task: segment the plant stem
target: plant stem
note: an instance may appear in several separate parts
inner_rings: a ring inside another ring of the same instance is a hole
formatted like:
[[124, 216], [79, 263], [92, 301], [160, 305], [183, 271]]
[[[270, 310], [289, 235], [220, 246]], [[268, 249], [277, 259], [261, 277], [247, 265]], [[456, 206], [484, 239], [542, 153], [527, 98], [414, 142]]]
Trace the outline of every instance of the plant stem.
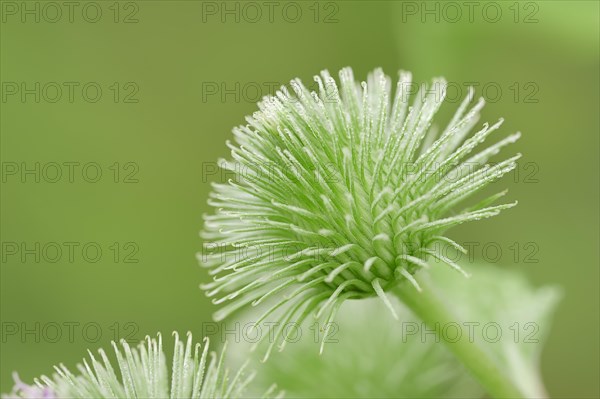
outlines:
[[463, 364], [493, 398], [524, 398], [523, 394], [485, 351], [463, 335], [457, 340], [449, 341], [442, 332], [443, 326], [449, 323], [456, 323], [457, 319], [441, 300], [436, 296], [431, 287], [427, 287], [420, 281], [423, 288], [422, 292], [417, 291], [411, 284], [401, 284], [392, 290], [398, 297], [413, 313], [424, 321], [428, 326], [436, 331], [437, 336], [441, 338], [448, 348]]

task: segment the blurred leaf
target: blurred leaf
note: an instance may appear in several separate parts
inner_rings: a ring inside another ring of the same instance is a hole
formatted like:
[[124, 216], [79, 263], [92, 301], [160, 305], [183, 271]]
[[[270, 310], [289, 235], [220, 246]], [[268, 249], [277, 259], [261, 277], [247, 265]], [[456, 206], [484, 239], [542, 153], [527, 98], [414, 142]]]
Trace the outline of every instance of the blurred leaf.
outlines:
[[[319, 356], [319, 349], [325, 326], [306, 323], [296, 330], [301, 334], [296, 343], [296, 334], [290, 334], [290, 341], [282, 352], [274, 352], [264, 364], [259, 364], [269, 340], [266, 325], [258, 324], [265, 339], [253, 353], [249, 353], [251, 345], [243, 342], [228, 352], [232, 365], [236, 366], [251, 358], [252, 368], [260, 369], [255, 386], [257, 393], [269, 385], [269, 380], [276, 381], [279, 387], [285, 391], [286, 397], [331, 398], [385, 397], [390, 398], [480, 398], [483, 391], [466, 373], [464, 369], [442, 345], [436, 344], [431, 334], [426, 340], [419, 334], [406, 334], [415, 329], [421, 331], [423, 324], [412, 317], [408, 310], [395, 301], [396, 310], [400, 317], [400, 321], [393, 319], [385, 305], [377, 298], [348, 301], [342, 305], [335, 322], [327, 334], [324, 352]], [[252, 318], [241, 321], [240, 331], [245, 331]], [[248, 338], [254, 338], [255, 334], [248, 334]]]
[[[232, 348], [228, 355], [232, 365], [239, 365], [249, 357], [254, 368], [261, 368], [254, 388], [265, 389], [274, 380], [286, 393], [286, 397], [399, 397], [474, 398], [482, 396], [483, 391], [442, 343], [437, 343], [433, 330], [417, 319], [401, 304], [394, 300], [399, 321], [393, 319], [385, 305], [376, 299], [347, 301], [341, 308], [335, 323], [328, 333], [324, 354], [319, 355], [319, 348], [325, 326], [306, 323], [298, 328], [290, 328], [289, 341], [282, 352], [273, 353], [263, 365], [258, 364], [269, 342], [268, 323], [260, 324], [255, 333], [246, 333], [259, 314], [248, 314], [227, 329], [240, 331], [243, 342]], [[539, 397], [544, 388], [539, 382], [539, 358], [543, 341], [547, 334], [552, 311], [559, 297], [559, 292], [555, 287], [532, 288], [519, 273], [504, 270], [496, 266], [479, 264], [474, 266], [464, 265], [472, 274], [470, 280], [445, 267], [434, 267], [426, 278], [429, 285], [457, 316], [456, 323], [441, 328], [449, 334], [471, 334], [474, 343], [485, 348], [502, 369], [507, 371], [518, 387], [530, 397]], [[250, 353], [251, 345], [260, 336], [265, 337], [254, 352]]]
[[[470, 280], [457, 273], [453, 273], [444, 267], [437, 267], [430, 275], [430, 285], [437, 294], [450, 308], [457, 317], [457, 324], [472, 327], [473, 342], [487, 351], [527, 397], [535, 397], [546, 396], [540, 374], [540, 357], [543, 344], [549, 332], [552, 314], [561, 295], [559, 288], [547, 286], [535, 289], [531, 286], [520, 273], [513, 270], [505, 270], [498, 266], [477, 264], [465, 266], [472, 274]], [[469, 332], [468, 328], [463, 328], [463, 333]]]

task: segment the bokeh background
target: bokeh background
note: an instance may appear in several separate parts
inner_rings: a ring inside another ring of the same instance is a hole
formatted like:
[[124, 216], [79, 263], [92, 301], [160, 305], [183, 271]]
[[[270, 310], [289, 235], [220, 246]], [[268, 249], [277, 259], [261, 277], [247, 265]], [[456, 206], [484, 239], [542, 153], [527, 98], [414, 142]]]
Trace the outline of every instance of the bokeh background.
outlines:
[[[76, 2], [71, 15], [65, 6], [47, 7], [45, 2], [2, 2], [1, 34], [1, 145], [2, 171], [1, 216], [2, 223], [0, 392], [10, 391], [12, 370], [28, 381], [60, 362], [73, 367], [89, 349], [107, 346], [114, 337], [138, 340], [157, 331], [189, 330], [200, 336], [214, 309], [197, 286], [208, 278], [194, 257], [202, 246], [198, 235], [212, 178], [205, 171], [228, 152], [224, 141], [231, 138], [231, 128], [256, 109], [255, 100], [296, 76], [310, 84], [315, 73], [352, 66], [358, 79], [378, 65], [395, 78], [398, 69], [411, 70], [418, 82], [443, 74], [453, 85], [455, 95], [465, 94], [470, 81], [489, 100], [482, 119], [507, 118], [502, 132], [523, 131], [523, 138], [511, 149], [525, 154], [517, 173], [496, 184], [510, 187], [510, 198], [518, 198], [521, 205], [495, 219], [458, 228], [452, 236], [460, 242], [498, 243], [502, 257], [475, 249], [474, 256], [493, 258], [498, 264], [523, 270], [536, 285], [556, 284], [565, 291], [541, 363], [551, 397], [599, 397], [599, 174], [599, 5], [598, 1], [476, 2], [472, 9], [463, 2], [428, 2], [360, 1], [276, 3], [271, 16], [265, 2], [142, 1], [134, 2]], [[20, 248], [34, 248], [40, 243], [40, 261]], [[22, 169], [37, 167], [41, 169], [38, 183], [34, 172], [21, 176]], [[55, 163], [61, 164], [62, 176], [54, 184]], [[72, 183], [65, 162], [75, 162]], [[55, 246], [56, 242], [64, 252], [55, 263]], [[97, 246], [103, 250], [98, 262], [93, 262]], [[73, 241], [73, 260], [68, 255], [68, 243]], [[98, 86], [102, 95], [94, 102]], [[56, 86], [63, 87], [58, 100]], [[56, 324], [62, 334], [56, 339]]]

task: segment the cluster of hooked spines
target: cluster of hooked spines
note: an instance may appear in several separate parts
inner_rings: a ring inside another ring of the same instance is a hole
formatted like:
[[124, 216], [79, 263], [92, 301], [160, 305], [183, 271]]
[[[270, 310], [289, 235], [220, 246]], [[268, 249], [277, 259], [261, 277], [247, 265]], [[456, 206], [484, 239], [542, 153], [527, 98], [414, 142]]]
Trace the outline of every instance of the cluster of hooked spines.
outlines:
[[412, 87], [410, 73], [401, 72], [393, 98], [390, 79], [379, 69], [370, 74], [366, 82], [356, 83], [349, 67], [339, 72], [340, 87], [326, 70], [315, 78], [319, 92], [311, 92], [297, 79], [290, 83], [293, 94], [285, 87], [259, 104], [259, 111], [247, 119], [248, 124], [234, 129], [235, 144], [229, 143], [232, 160], [219, 163], [235, 177], [224, 184], [215, 184], [209, 202], [215, 209], [214, 214], [205, 216], [203, 236], [205, 243], [201, 263], [209, 269], [214, 281], [202, 286], [215, 303], [228, 303], [214, 315], [219, 320], [245, 305], [255, 306], [271, 298], [280, 298], [259, 320], [278, 312], [282, 321], [301, 321], [312, 312], [330, 321], [344, 299], [378, 295], [387, 303], [385, 291], [404, 280], [420, 289], [413, 275], [418, 269], [428, 267], [427, 258], [435, 257], [461, 272], [460, 266], [430, 248], [438, 241], [464, 251], [461, 246], [441, 234], [448, 228], [461, 223], [493, 216], [515, 204], [490, 205], [505, 192], [494, 195], [476, 205], [450, 215], [457, 204], [516, 167], [518, 155], [491, 166], [486, 162], [503, 147], [517, 140], [519, 133], [509, 136], [473, 155], [472, 151], [502, 124], [502, 120], [490, 126], [487, 122], [469, 138], [468, 133], [476, 126], [484, 102], [482, 98], [469, 109], [473, 96], [472, 89], [444, 130], [439, 133], [431, 121], [444, 100], [446, 84], [443, 79], [435, 79], [430, 87], [423, 84], [410, 105]]
[[[170, 373], [168, 372], [166, 357], [162, 348], [162, 337], [159, 333], [156, 339], [148, 337], [134, 349], [124, 340], [120, 341], [120, 347], [113, 341], [113, 346], [117, 361], [117, 367], [113, 366], [103, 349], [98, 350], [99, 360], [89, 351], [89, 362], [86, 358], [78, 367], [79, 374], [74, 374], [62, 364], [55, 367], [56, 374], [52, 378], [45, 376], [34, 380], [35, 385], [29, 386], [23, 383], [15, 376], [16, 385], [12, 393], [1, 398], [38, 398], [42, 397], [51, 399], [68, 398], [191, 398], [239, 398], [246, 387], [254, 377], [254, 373], [246, 374], [244, 364], [233, 377], [224, 365], [225, 347], [219, 356], [209, 350], [208, 338], [204, 338], [204, 348], [198, 343], [194, 344], [191, 333], [188, 333], [186, 342], [181, 341], [177, 333], [173, 333], [175, 340], [173, 359]], [[265, 397], [275, 394], [276, 386], [274, 385], [265, 393]], [[118, 375], [114, 369], [119, 369]]]

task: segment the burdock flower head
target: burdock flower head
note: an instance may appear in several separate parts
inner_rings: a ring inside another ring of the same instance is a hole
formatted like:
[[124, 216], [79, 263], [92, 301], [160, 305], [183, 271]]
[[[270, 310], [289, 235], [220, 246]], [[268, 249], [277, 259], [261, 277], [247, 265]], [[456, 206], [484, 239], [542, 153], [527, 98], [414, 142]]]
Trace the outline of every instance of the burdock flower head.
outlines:
[[[389, 305], [386, 293], [396, 286], [408, 282], [417, 290], [421, 289], [414, 276], [432, 256], [462, 273], [460, 266], [433, 249], [435, 242], [465, 250], [443, 234], [448, 228], [466, 222], [488, 218], [516, 204], [491, 205], [504, 191], [462, 210], [456, 207], [464, 200], [513, 169], [518, 155], [490, 166], [487, 161], [504, 146], [518, 139], [519, 132], [473, 153], [503, 123], [477, 125], [483, 99], [470, 106], [474, 96], [471, 90], [445, 128], [439, 131], [431, 122], [444, 99], [447, 85], [443, 79], [434, 79], [431, 85], [422, 85], [411, 102], [411, 74], [402, 71], [393, 94], [390, 79], [379, 68], [370, 74], [366, 82], [356, 82], [349, 67], [339, 72], [340, 85], [325, 71], [315, 78], [317, 92], [311, 92], [297, 79], [290, 82], [291, 91], [286, 87], [259, 103], [259, 111], [246, 119], [248, 124], [234, 129], [235, 143], [229, 143], [232, 160], [219, 162], [232, 178], [223, 184], [215, 184], [208, 203], [215, 208], [214, 214], [205, 216], [203, 262], [215, 279], [202, 287], [215, 303], [228, 303], [214, 315], [218, 321], [243, 306], [272, 302], [263, 317], [276, 313], [282, 322], [300, 322], [311, 313], [330, 322], [345, 299], [378, 296]], [[276, 338], [284, 333], [279, 329]]]
[[[175, 341], [171, 370], [167, 370], [167, 359], [162, 347], [162, 337], [159, 333], [156, 339], [148, 337], [136, 347], [131, 347], [125, 340], [121, 340], [120, 347], [113, 341], [113, 346], [117, 360], [116, 365], [110, 361], [105, 351], [100, 349], [98, 359], [89, 351], [89, 359], [78, 365], [78, 373], [73, 373], [63, 365], [55, 366], [55, 373], [52, 378], [45, 376], [34, 379], [34, 386], [25, 384], [14, 374], [15, 386], [10, 394], [2, 395], [2, 399], [41, 399], [74, 398], [78, 399], [101, 398], [169, 398], [186, 399], [239, 398], [254, 377], [254, 373], [246, 374], [246, 368], [243, 364], [235, 374], [230, 374], [229, 370], [224, 364], [225, 348], [218, 357], [214, 351], [209, 353], [208, 339], [204, 339], [204, 347], [192, 341], [192, 335], [188, 333], [185, 342], [179, 339], [179, 335], [174, 333]], [[264, 393], [264, 397], [281, 397], [282, 392], [277, 392], [276, 385], [272, 385]]]

